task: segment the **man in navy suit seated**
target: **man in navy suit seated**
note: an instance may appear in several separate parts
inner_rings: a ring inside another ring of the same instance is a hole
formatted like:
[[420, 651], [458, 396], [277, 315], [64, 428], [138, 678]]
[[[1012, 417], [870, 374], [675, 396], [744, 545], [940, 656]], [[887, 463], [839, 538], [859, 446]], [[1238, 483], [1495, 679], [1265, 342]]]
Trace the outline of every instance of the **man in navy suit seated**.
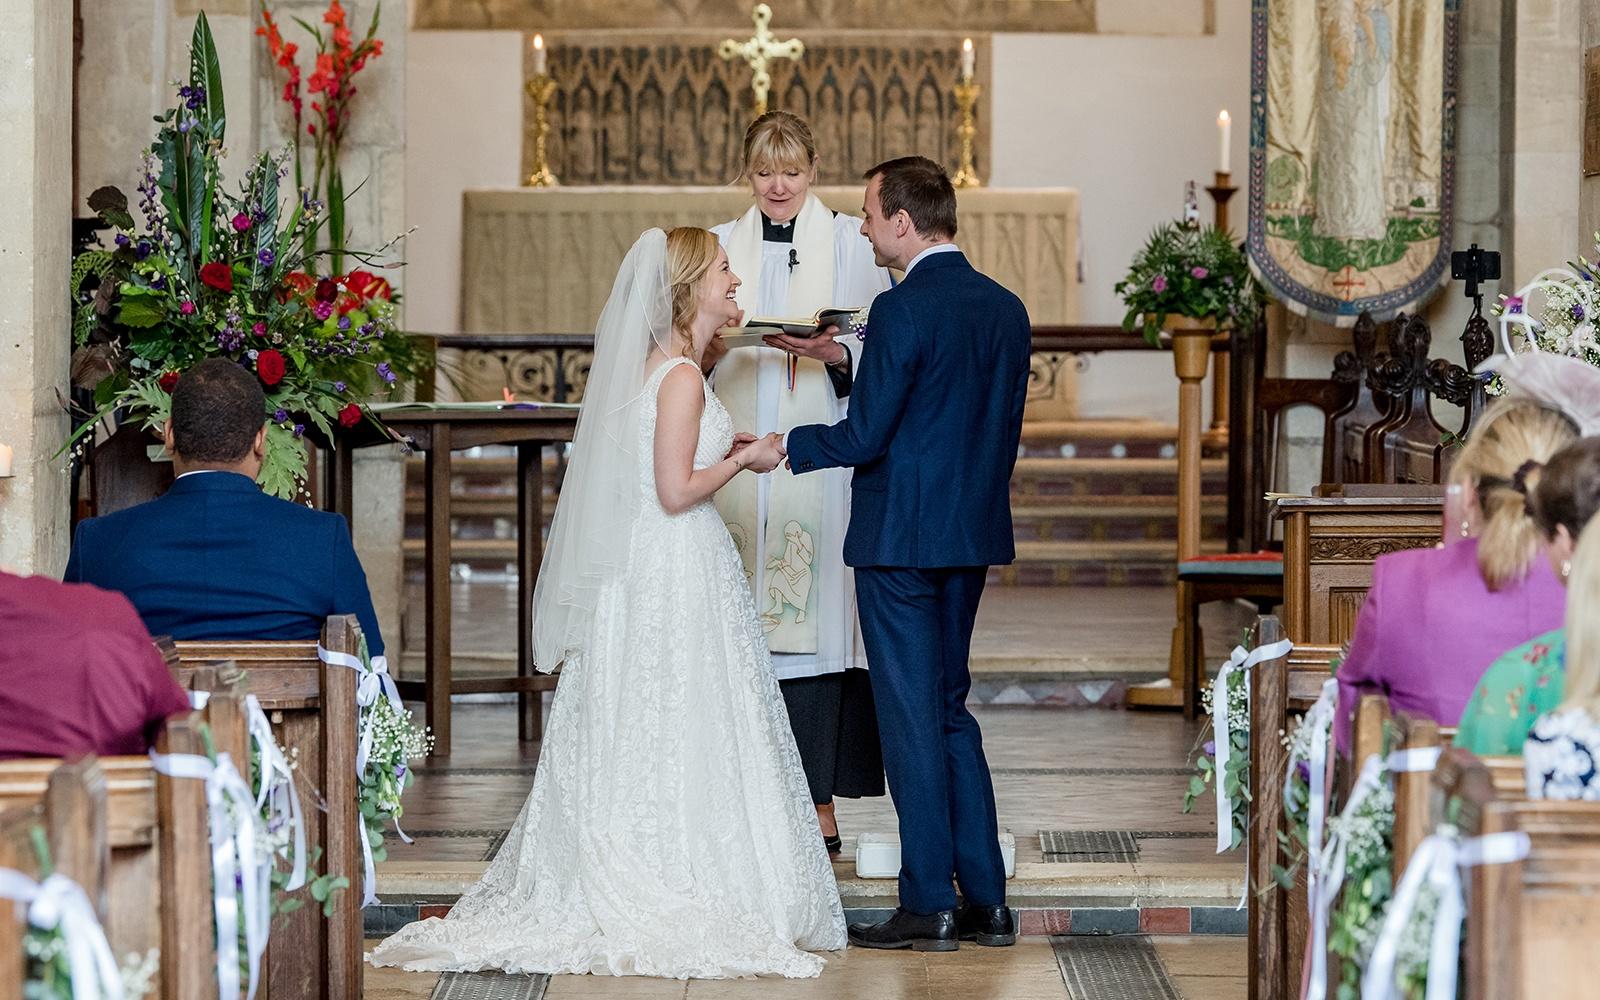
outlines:
[[384, 649], [363, 570], [343, 519], [264, 494], [255, 483], [262, 461], [266, 429], [264, 393], [255, 375], [234, 362], [211, 358], [184, 373], [175, 387], [164, 439], [178, 478], [161, 498], [77, 525], [65, 579], [121, 592], [129, 598], [151, 633], [181, 640], [301, 640], [318, 638], [327, 615], [356, 614], [374, 657]]

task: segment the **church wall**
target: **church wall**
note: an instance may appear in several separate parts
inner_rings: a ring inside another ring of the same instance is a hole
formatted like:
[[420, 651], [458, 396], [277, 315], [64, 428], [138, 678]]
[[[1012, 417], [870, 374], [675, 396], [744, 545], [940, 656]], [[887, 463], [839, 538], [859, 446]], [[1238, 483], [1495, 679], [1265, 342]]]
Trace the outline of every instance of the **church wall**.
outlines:
[[[1583, 5], [1582, 58], [1591, 70], [1585, 72], [1583, 82], [1585, 97], [1582, 119], [1586, 132], [1593, 137], [1589, 141], [1596, 149], [1600, 149], [1600, 3], [1589, 2]], [[1589, 168], [1598, 172], [1580, 179], [1580, 219], [1579, 236], [1583, 253], [1592, 258], [1596, 252], [1591, 245], [1595, 240], [1596, 231], [1600, 229], [1600, 162], [1593, 162]], [[1600, 160], [1600, 156], [1594, 156], [1591, 161]]]

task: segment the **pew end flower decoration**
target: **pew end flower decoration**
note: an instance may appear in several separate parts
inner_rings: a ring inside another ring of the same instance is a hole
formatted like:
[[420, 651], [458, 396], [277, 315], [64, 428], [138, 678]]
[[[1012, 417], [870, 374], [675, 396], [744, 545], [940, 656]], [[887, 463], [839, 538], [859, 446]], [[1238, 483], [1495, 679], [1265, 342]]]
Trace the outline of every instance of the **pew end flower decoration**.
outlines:
[[1252, 328], [1265, 297], [1251, 273], [1247, 257], [1227, 232], [1211, 227], [1196, 230], [1171, 221], [1156, 228], [1134, 258], [1124, 279], [1114, 287], [1127, 309], [1122, 324], [1125, 330], [1140, 329], [1148, 343], [1155, 346], [1170, 314], [1199, 320], [1214, 319], [1218, 330], [1231, 330], [1246, 335]]
[[[1490, 311], [1499, 323], [1501, 352], [1510, 355], [1537, 351], [1573, 357], [1592, 367], [1600, 368], [1600, 341], [1595, 324], [1600, 323], [1600, 231], [1594, 234], [1595, 261], [1582, 256], [1561, 266], [1545, 269], [1513, 294], [1500, 296]], [[1498, 374], [1489, 374], [1487, 388], [1489, 395], [1503, 395], [1508, 388]]]
[[[1197, 800], [1209, 790], [1228, 801], [1228, 814], [1232, 817], [1230, 850], [1236, 848], [1244, 841], [1248, 828], [1250, 792], [1249, 785], [1250, 719], [1243, 671], [1235, 671], [1227, 677], [1229, 722], [1227, 736], [1231, 750], [1219, 772], [1215, 726], [1209, 726], [1204, 730], [1196, 747], [1195, 762], [1196, 773], [1191, 776], [1185, 794], [1183, 808], [1185, 813], [1192, 812]], [[1202, 690], [1202, 713], [1209, 718], [1214, 714], [1212, 687]]]
[[[364, 768], [358, 779], [358, 798], [364, 833], [374, 864], [387, 858], [384, 829], [391, 822], [402, 838], [398, 822], [404, 811], [402, 800], [404, 794], [416, 781], [410, 762], [426, 756], [432, 751], [434, 739], [429, 729], [415, 722], [409, 710], [396, 708], [388, 698], [380, 696], [360, 709], [359, 732], [371, 735], [371, 742]], [[370, 672], [372, 663], [364, 636], [361, 642], [360, 658]]]
[[71, 448], [103, 418], [118, 414], [154, 431], [170, 416], [171, 394], [183, 371], [208, 358], [227, 358], [256, 374], [266, 396], [267, 435], [260, 485], [268, 493], [290, 500], [301, 494], [306, 476], [308, 425], [332, 439], [335, 425], [353, 426], [363, 416], [362, 402], [378, 394], [390, 394], [424, 367], [422, 352], [398, 327], [398, 295], [379, 271], [398, 238], [370, 253], [355, 254], [364, 266], [344, 273], [324, 267], [330, 254], [316, 242], [325, 206], [305, 190], [286, 190], [287, 152], [263, 153], [253, 161], [235, 192], [224, 188], [220, 168], [226, 124], [221, 68], [206, 18], [201, 13], [194, 28], [188, 82], [177, 89], [177, 103], [158, 118], [159, 132], [144, 156], [136, 223], [126, 195], [112, 186], [92, 193], [88, 204], [114, 231], [113, 248], [88, 250], [75, 258], [70, 282], [75, 295], [73, 381], [94, 393], [96, 411], [66, 443]]

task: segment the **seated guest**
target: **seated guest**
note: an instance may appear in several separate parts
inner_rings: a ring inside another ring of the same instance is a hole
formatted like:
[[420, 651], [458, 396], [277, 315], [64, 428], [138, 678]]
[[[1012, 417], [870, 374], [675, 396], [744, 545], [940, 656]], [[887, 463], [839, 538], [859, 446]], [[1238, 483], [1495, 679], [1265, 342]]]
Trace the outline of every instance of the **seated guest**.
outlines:
[[1542, 462], [1577, 436], [1573, 423], [1556, 410], [1530, 400], [1501, 401], [1484, 416], [1451, 468], [1450, 482], [1463, 486], [1465, 521], [1445, 528], [1461, 532], [1461, 541], [1440, 548], [1402, 551], [1380, 556], [1374, 565], [1372, 586], [1359, 613], [1347, 656], [1338, 667], [1339, 706], [1338, 747], [1348, 750], [1353, 712], [1362, 692], [1385, 693], [1393, 710], [1410, 712], [1448, 724], [1456, 720], [1472, 694], [1474, 680], [1497, 653], [1561, 624], [1565, 591], [1541, 555], [1539, 535], [1526, 510], [1519, 469], [1529, 462]]
[[108, 755], [143, 754], [151, 747], [159, 724], [167, 717], [189, 711], [187, 695], [174, 678], [132, 606], [123, 596], [90, 586], [64, 584], [41, 576], [21, 577], [0, 571], [0, 759], [23, 757], [73, 757], [85, 754]]
[[174, 390], [164, 437], [178, 478], [160, 499], [78, 524], [65, 580], [89, 582], [127, 595], [151, 632], [179, 640], [236, 639], [298, 640], [318, 638], [327, 615], [356, 614], [374, 657], [384, 650], [363, 570], [354, 550], [347, 525], [337, 514], [316, 511], [262, 493], [255, 482], [261, 466], [265, 433], [265, 399], [257, 377], [234, 362], [211, 358], [183, 373]]
[[[1568, 632], [1559, 629], [1540, 635], [1500, 656], [1483, 674], [1460, 721], [1455, 743], [1480, 755], [1520, 754], [1536, 718], [1562, 705]], [[1586, 534], [1586, 526], [1600, 506], [1600, 438], [1585, 438], [1560, 451], [1543, 469], [1527, 478], [1536, 479], [1527, 504], [1537, 524], [1547, 539], [1548, 560], [1562, 581], [1569, 583], [1579, 565], [1574, 555], [1575, 539]], [[1566, 622], [1570, 629], [1576, 616], [1594, 615], [1594, 590], [1574, 587], [1568, 595]]]
[[1600, 656], [1600, 618], [1593, 610], [1600, 605], [1600, 523], [1592, 520], [1583, 530], [1570, 563], [1565, 640], [1564, 685], [1558, 673], [1556, 687], [1565, 689], [1557, 709], [1537, 718], [1522, 749], [1525, 764], [1527, 795], [1532, 798], [1600, 800], [1600, 777], [1596, 763], [1600, 748]]

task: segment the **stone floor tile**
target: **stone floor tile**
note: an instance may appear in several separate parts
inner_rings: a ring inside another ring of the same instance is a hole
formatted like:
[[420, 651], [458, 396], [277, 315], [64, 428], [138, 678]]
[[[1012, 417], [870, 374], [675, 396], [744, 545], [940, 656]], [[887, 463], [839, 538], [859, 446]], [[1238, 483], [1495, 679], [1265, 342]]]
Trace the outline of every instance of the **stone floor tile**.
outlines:
[[[390, 968], [377, 968], [369, 965], [364, 969], [363, 1000], [428, 1000], [439, 978], [437, 973], [410, 973]], [[367, 941], [365, 950], [370, 951], [377, 941]]]
[[1213, 977], [1173, 976], [1171, 980], [1185, 1000], [1246, 1000], [1248, 993], [1248, 984], [1245, 976]]
[[552, 977], [544, 1000], [683, 1000], [690, 985], [687, 981], [631, 977], [558, 975]]
[[1168, 973], [1173, 976], [1202, 976], [1241, 977], [1247, 974], [1247, 942], [1245, 938], [1206, 935], [1153, 936], [1151, 941]]

